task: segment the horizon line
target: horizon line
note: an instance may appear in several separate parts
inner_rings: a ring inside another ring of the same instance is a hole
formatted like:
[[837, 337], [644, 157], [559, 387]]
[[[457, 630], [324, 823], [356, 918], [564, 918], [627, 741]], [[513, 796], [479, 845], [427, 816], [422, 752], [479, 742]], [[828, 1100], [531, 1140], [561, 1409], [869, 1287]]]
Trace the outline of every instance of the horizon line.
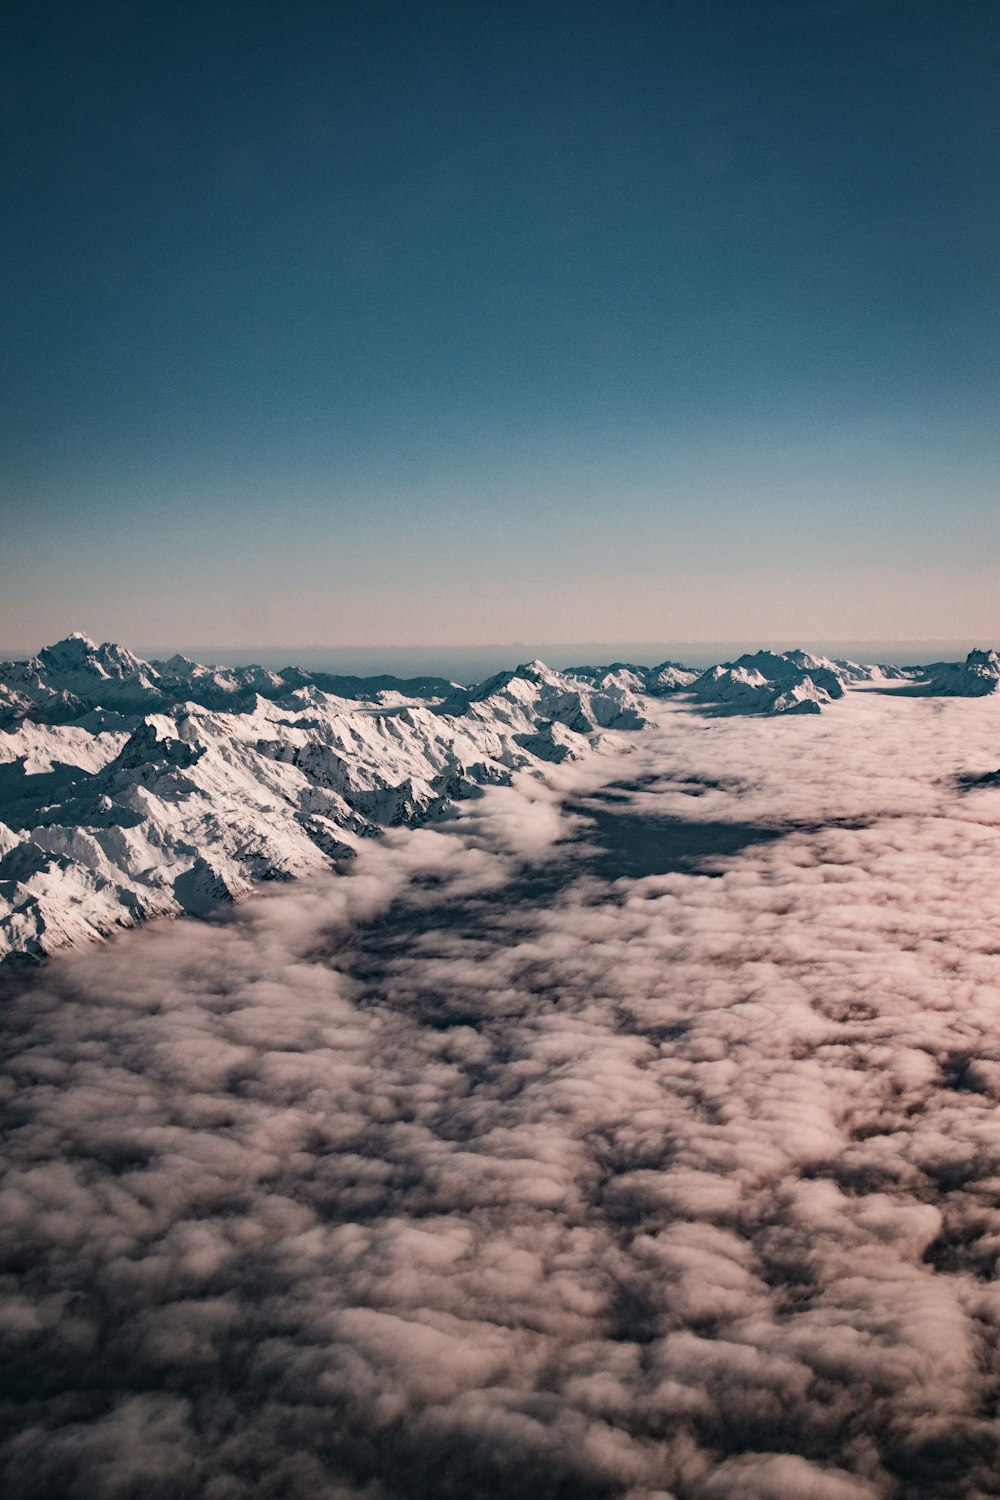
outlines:
[[[763, 637], [758, 635], [737, 637], [652, 639], [524, 640], [477, 642], [311, 643], [296, 644], [256, 642], [249, 645], [135, 645], [130, 648], [148, 660], [163, 660], [161, 653], [189, 655], [193, 660], [203, 656], [237, 655], [291, 653], [287, 665], [295, 665], [293, 653], [403, 653], [444, 653], [448, 654], [529, 651], [536, 655], [545, 650], [555, 651], [627, 648], [631, 650], [692, 648], [702, 654], [709, 648], [753, 648], [757, 649], [859, 647], [925, 648], [936, 647], [968, 648], [970, 641], [980, 645], [990, 640], [984, 636], [879, 637], [815, 635]], [[0, 660], [15, 661], [29, 660], [56, 640], [33, 649], [0, 647]], [[121, 638], [109, 637], [95, 644], [121, 644]], [[71, 632], [56, 638], [66, 640]]]

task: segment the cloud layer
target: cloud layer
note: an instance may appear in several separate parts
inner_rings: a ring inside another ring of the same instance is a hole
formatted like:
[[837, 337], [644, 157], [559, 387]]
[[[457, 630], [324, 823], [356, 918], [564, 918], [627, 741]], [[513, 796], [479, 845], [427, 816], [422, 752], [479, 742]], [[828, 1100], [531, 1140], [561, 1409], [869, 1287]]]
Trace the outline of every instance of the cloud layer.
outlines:
[[[448, 829], [398, 834], [365, 850], [349, 874], [251, 901], [223, 922], [152, 927], [97, 952], [62, 958], [8, 996], [3, 1094], [10, 1164], [1, 1189], [4, 1474], [16, 1498], [338, 1500], [481, 1500], [528, 1495], [563, 1500], [850, 1500], [998, 1496], [1000, 1164], [1000, 798], [989, 784], [962, 795], [954, 779], [996, 769], [1000, 715], [992, 701], [938, 703], [853, 693], [834, 717], [788, 722], [704, 721], [677, 707], [625, 757], [489, 793]], [[608, 880], [585, 861], [586, 810], [772, 824], [783, 836], [648, 878]]]

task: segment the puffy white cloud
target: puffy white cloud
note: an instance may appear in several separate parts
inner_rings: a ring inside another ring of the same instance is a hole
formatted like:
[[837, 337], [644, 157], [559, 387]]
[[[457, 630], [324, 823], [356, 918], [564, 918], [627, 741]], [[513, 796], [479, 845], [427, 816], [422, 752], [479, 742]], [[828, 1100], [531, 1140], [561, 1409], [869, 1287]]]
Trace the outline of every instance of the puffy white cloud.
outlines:
[[[363, 1497], [367, 1500], [534, 1496], [579, 1500], [899, 1500], [996, 1495], [1000, 1223], [1000, 887], [1000, 798], [987, 786], [964, 794], [955, 776], [989, 769], [1000, 726], [995, 700], [939, 703], [862, 691], [819, 719], [707, 721], [676, 705], [618, 761], [554, 768], [548, 780], [488, 794], [453, 823], [372, 843], [348, 874], [256, 899], [216, 923], [155, 926], [94, 952], [67, 956], [9, 990], [1, 1082], [9, 1145], [0, 1199], [3, 1461], [10, 1493], [21, 1497]], [[609, 881], [585, 862], [586, 812], [618, 807], [627, 813], [767, 826], [781, 835], [684, 868], [671, 852], [681, 828], [663, 825], [663, 874]]]

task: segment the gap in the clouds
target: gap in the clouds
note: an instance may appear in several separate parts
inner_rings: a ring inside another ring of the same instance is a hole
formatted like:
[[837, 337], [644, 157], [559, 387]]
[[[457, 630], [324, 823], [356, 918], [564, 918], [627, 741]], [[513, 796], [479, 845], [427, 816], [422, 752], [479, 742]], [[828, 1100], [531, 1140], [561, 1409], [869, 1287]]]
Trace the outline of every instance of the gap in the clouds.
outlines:
[[[713, 863], [784, 836], [790, 828], [746, 822], [689, 819], [630, 810], [610, 810], [602, 799], [636, 790], [648, 794], [659, 781], [672, 792], [678, 789], [674, 778], [642, 777], [633, 782], [611, 783], [563, 806], [580, 824], [572, 836], [552, 846], [548, 859], [523, 865], [501, 886], [456, 895], [448, 893], [447, 882], [417, 878], [384, 910], [357, 925], [336, 950], [336, 961], [359, 987], [361, 1004], [381, 1005], [400, 978], [421, 962], [431, 961], [430, 980], [408, 999], [418, 1007], [424, 1026], [441, 1031], [465, 1027], [476, 1031], [522, 1012], [526, 993], [532, 1006], [559, 1002], [559, 993], [546, 979], [546, 963], [540, 958], [534, 979], [527, 960], [513, 1011], [499, 1012], [497, 994], [475, 984], [475, 966], [489, 964], [499, 945], [508, 947], [533, 938], [540, 910], [558, 904], [570, 891], [575, 904], [620, 905], [626, 892], [615, 883], [668, 874], [716, 878], [724, 872]], [[433, 960], [460, 958], [469, 968], [469, 980], [441, 991], [434, 985]], [[680, 1031], [668, 1026], [656, 1040], [673, 1040]], [[440, 899], [423, 900], [429, 890], [440, 891]]]
[[704, 865], [713, 858], [732, 856], [755, 844], [770, 842], [782, 836], [785, 829], [750, 823], [685, 819], [622, 811], [574, 803], [569, 810], [586, 815], [592, 826], [587, 831], [588, 843], [596, 845], [599, 853], [587, 855], [585, 863], [594, 874], [606, 880], [623, 878], [640, 879], [650, 876], [680, 873], [698, 873], [710, 876], [720, 873]]

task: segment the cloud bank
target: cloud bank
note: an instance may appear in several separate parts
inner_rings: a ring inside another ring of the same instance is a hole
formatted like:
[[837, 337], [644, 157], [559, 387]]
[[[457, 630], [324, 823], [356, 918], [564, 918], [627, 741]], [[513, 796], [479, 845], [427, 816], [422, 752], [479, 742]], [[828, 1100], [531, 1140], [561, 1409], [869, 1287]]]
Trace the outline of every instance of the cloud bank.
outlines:
[[[0, 1190], [3, 1475], [16, 1500], [174, 1499], [509, 1500], [867, 1500], [998, 1496], [1000, 1181], [1000, 798], [988, 783], [963, 792], [956, 781], [997, 768], [1000, 716], [994, 702], [898, 701], [865, 691], [831, 717], [787, 722], [701, 719], [677, 706], [614, 768], [553, 768], [547, 783], [489, 792], [450, 827], [397, 834], [364, 850], [348, 874], [257, 899], [216, 924], [152, 927], [95, 952], [63, 957], [7, 995], [2, 1093], [9, 1165]], [[772, 825], [780, 836], [642, 878], [609, 880], [586, 860], [587, 809]]]

